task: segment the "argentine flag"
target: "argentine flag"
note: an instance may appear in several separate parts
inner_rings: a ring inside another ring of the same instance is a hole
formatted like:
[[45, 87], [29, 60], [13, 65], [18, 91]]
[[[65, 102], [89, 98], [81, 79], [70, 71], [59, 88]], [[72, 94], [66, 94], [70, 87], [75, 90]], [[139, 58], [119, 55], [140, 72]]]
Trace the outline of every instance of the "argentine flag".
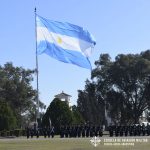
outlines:
[[63, 62], [66, 63], [70, 63], [84, 68], [91, 69], [91, 65], [89, 60], [88, 57], [90, 56], [92, 49], [96, 43], [94, 39], [90, 33], [86, 30], [79, 26], [64, 22], [60, 22], [56, 21], [48, 20], [38, 15], [36, 15], [37, 35], [37, 53], [40, 54], [45, 53], [53, 58]]

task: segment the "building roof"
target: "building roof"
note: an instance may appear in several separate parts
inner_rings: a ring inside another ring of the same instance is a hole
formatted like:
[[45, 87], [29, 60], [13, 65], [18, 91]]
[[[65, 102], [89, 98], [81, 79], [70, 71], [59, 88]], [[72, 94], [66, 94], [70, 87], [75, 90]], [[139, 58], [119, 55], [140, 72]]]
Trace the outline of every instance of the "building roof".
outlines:
[[67, 97], [65, 96], [69, 97], [73, 97], [72, 96], [67, 94], [62, 91], [62, 93], [55, 95], [56, 99], [58, 97]]

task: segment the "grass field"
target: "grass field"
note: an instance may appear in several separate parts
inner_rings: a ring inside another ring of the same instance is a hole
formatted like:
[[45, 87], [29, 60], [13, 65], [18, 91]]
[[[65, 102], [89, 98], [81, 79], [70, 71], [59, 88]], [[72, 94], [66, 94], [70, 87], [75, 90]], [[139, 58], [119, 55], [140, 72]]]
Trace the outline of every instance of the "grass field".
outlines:
[[[115, 138], [102, 137], [101, 140], [100, 144], [96, 147], [95, 147], [90, 143], [90, 139], [92, 138], [76, 138], [60, 139], [62, 138], [46, 139], [41, 138], [39, 139], [34, 138], [32, 139], [28, 139], [28, 140], [24, 138], [10, 139], [0, 139], [0, 150], [117, 150], [121, 149], [126, 150], [150, 150], [150, 138], [148, 137], [128, 137], [125, 139], [133, 139], [138, 138], [136, 139], [142, 140], [142, 138], [147, 139], [147, 142], [139, 141], [141, 142], [134, 142], [134, 146], [129, 145], [124, 146], [112, 145], [104, 145], [106, 139], [112, 139], [110, 140], [119, 139], [114, 137]], [[121, 140], [126, 138], [118, 138], [121, 139]]]

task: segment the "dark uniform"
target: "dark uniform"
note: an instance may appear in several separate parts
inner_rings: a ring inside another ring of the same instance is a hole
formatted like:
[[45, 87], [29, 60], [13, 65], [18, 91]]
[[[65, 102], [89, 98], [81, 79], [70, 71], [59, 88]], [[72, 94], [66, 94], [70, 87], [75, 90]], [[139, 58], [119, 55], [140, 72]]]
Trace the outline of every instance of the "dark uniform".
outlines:
[[90, 126], [86, 126], [86, 137], [89, 137], [90, 133]]
[[119, 126], [115, 126], [115, 136], [118, 137], [119, 133]]
[[103, 135], [103, 127], [101, 126], [99, 126], [98, 134], [101, 138]]
[[65, 137], [68, 138], [69, 134], [68, 128], [69, 127], [65, 126], [64, 133], [65, 133]]
[[145, 136], [146, 132], [146, 128], [144, 124], [143, 123], [141, 129], [142, 127], [142, 135]]
[[82, 137], [86, 137], [85, 136], [86, 131], [85, 126], [82, 126], [82, 132], [81, 130], [82, 134]]
[[51, 129], [51, 137], [54, 138], [55, 130], [54, 131], [54, 126], [52, 126]]
[[111, 124], [109, 127], [109, 133], [110, 137], [113, 137], [113, 126]]
[[30, 129], [30, 134], [32, 139], [34, 135], [34, 129]]
[[141, 134], [141, 125], [138, 125], [137, 128], [137, 135], [140, 136]]
[[129, 132], [130, 136], [133, 136], [133, 130], [134, 128], [132, 124], [129, 128]]
[[90, 126], [90, 137], [93, 137], [93, 131], [94, 127]]
[[77, 129], [77, 136], [80, 137], [81, 137], [82, 126], [81, 128], [80, 124]]
[[44, 138], [48, 137], [47, 136], [47, 128], [45, 126], [43, 129]]
[[36, 132], [36, 137], [39, 138], [39, 129], [37, 127]]
[[150, 125], [148, 123], [147, 125], [147, 136], [149, 136], [150, 134]]
[[30, 135], [30, 130], [28, 126], [26, 129], [27, 140], [28, 139]]
[[128, 126], [125, 126], [124, 130], [125, 134], [125, 136], [128, 136], [129, 128]]
[[120, 129], [120, 136], [123, 136], [124, 130], [124, 126], [121, 126]]
[[63, 138], [64, 138], [64, 126], [61, 126], [60, 129], [60, 137]]
[[71, 126], [71, 136], [69, 137], [74, 137], [74, 126]]
[[47, 134], [48, 138], [50, 138], [50, 134], [51, 130], [50, 128], [51, 127], [47, 128]]

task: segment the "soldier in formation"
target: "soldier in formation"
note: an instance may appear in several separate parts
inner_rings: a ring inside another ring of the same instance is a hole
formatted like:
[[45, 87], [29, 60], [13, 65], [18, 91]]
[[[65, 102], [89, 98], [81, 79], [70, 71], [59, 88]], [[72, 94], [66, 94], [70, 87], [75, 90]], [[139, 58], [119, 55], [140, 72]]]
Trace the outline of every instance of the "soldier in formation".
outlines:
[[44, 138], [48, 137], [49, 139], [50, 137], [54, 138], [55, 132], [54, 126], [50, 127], [52, 128], [48, 127], [45, 127], [40, 129], [36, 127], [37, 128], [33, 127], [35, 128], [31, 128], [27, 127], [26, 129], [26, 133], [27, 139], [31, 137], [32, 139], [35, 135], [37, 139], [38, 138], [39, 138], [40, 135], [44, 136]]
[[60, 129], [60, 137], [62, 138], [66, 137], [64, 138], [68, 138], [68, 137], [70, 138], [75, 137], [73, 138], [79, 137], [77, 138], [84, 137], [82, 138], [87, 137], [102, 136], [103, 136], [103, 130], [102, 126], [86, 125], [74, 125], [70, 126], [61, 126]]
[[149, 136], [150, 134], [150, 125], [148, 124], [145, 126], [144, 124], [140, 125], [139, 124], [137, 125], [124, 126], [110, 125], [109, 128], [109, 135], [110, 137], [117, 136], [115, 137], [120, 136], [145, 136], [145, 135]]

